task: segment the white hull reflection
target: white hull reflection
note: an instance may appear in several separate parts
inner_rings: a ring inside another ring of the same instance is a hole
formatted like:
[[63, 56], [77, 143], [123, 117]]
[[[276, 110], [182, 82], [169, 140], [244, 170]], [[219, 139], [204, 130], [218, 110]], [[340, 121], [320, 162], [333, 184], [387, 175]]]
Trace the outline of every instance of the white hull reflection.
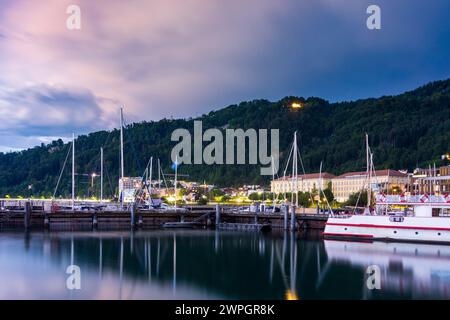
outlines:
[[389, 216], [353, 215], [344, 217], [330, 217], [327, 222], [323, 235], [327, 238], [358, 239], [363, 240], [407, 241], [414, 242], [440, 242], [450, 244], [450, 217], [426, 217], [394, 216]]
[[381, 293], [388, 291], [403, 294], [412, 294], [411, 298], [432, 297], [438, 297], [441, 299], [450, 299], [450, 246], [442, 245], [401, 243], [389, 243], [375, 242], [371, 243], [361, 242], [351, 242], [331, 240], [324, 240], [326, 253], [330, 262], [335, 263], [345, 263], [355, 267], [363, 268], [364, 272], [370, 266], [376, 265], [380, 268], [381, 274]]

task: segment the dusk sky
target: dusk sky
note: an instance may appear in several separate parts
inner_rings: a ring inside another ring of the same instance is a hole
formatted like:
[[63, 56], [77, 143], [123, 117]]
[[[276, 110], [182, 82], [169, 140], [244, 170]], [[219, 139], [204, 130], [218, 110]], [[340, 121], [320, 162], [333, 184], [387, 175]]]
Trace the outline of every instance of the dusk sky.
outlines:
[[[193, 117], [242, 101], [264, 98], [274, 101], [288, 95], [322, 97], [332, 102], [400, 93], [429, 82], [450, 77], [450, 1], [446, 0], [207, 0], [69, 0], [0, 0], [0, 151], [16, 150], [48, 142], [52, 139], [117, 127], [119, 105], [124, 104], [127, 121], [160, 120], [164, 117]], [[81, 30], [70, 30], [66, 28], [67, 8], [71, 3], [81, 7]], [[371, 3], [381, 7], [381, 30], [369, 30], [366, 26], [367, 8]]]

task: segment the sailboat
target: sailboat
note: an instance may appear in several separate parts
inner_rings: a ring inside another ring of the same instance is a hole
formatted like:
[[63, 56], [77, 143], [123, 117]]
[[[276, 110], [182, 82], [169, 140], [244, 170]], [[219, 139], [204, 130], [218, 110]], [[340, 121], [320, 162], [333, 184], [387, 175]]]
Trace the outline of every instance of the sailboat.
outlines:
[[[323, 236], [329, 239], [347, 239], [395, 241], [430, 242], [439, 242], [450, 243], [450, 217], [439, 214], [439, 211], [450, 210], [450, 202], [442, 201], [441, 197], [434, 196], [431, 200], [427, 195], [419, 196], [419, 201], [412, 197], [408, 200], [403, 200], [401, 195], [400, 200], [392, 201], [391, 204], [413, 207], [413, 211], [410, 215], [406, 212], [396, 212], [390, 213], [383, 210], [373, 210], [372, 205], [372, 184], [373, 155], [368, 144], [368, 136], [366, 135], [367, 179], [367, 193], [368, 199], [366, 208], [363, 214], [355, 214], [339, 216], [334, 215], [330, 215], [327, 221]], [[385, 196], [381, 194], [374, 197], [380, 201], [386, 202]]]

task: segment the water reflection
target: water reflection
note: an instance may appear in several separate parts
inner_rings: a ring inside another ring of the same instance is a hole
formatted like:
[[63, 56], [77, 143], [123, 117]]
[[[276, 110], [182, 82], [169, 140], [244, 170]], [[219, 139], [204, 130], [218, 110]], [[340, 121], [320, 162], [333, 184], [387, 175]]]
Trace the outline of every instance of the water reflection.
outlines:
[[[34, 233], [0, 232], [0, 299], [329, 299], [333, 298], [356, 299], [401, 298], [449, 298], [450, 280], [450, 246], [397, 243], [364, 243], [321, 240], [320, 235], [300, 235], [289, 232], [263, 234], [192, 230], [156, 230], [143, 232], [56, 232]], [[82, 273], [82, 290], [66, 290], [66, 267], [72, 264], [79, 265]], [[366, 285], [366, 268], [371, 265], [378, 265], [381, 270], [381, 290], [369, 290]]]
[[450, 246], [426, 244], [396, 243], [384, 243], [380, 242], [366, 243], [332, 241], [326, 240], [325, 246], [329, 261], [358, 268], [366, 268], [371, 265], [377, 265], [381, 271], [381, 292], [377, 290], [369, 290], [365, 285], [363, 292], [363, 298], [376, 298], [382, 291], [387, 296], [418, 299], [429, 298], [441, 298], [446, 299], [450, 298]]

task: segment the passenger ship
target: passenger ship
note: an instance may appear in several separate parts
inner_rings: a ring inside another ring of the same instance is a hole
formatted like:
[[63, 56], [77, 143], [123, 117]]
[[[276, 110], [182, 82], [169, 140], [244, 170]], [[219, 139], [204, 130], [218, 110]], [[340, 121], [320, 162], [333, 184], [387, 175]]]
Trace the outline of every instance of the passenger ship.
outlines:
[[[332, 215], [328, 218], [323, 235], [327, 238], [353, 239], [396, 241], [431, 242], [441, 242], [450, 243], [450, 202], [447, 195], [437, 196], [430, 196], [426, 195], [402, 197], [403, 196], [390, 196], [378, 195], [376, 198], [376, 210], [372, 213], [366, 212], [361, 215], [348, 215], [340, 216]], [[382, 209], [390, 205], [395, 206], [405, 206], [413, 209], [410, 211], [406, 210], [403, 212], [387, 212]]]
[[[449, 194], [441, 195], [430, 195], [426, 194], [418, 195], [385, 195], [380, 191], [375, 197], [375, 210], [371, 210], [373, 171], [373, 158], [366, 134], [367, 174], [367, 182], [368, 204], [364, 214], [340, 215], [331, 214], [327, 221], [324, 233], [324, 238], [397, 241], [428, 242], [437, 242], [450, 243], [450, 198]], [[389, 212], [390, 208], [402, 207], [405, 211], [397, 211]]]

